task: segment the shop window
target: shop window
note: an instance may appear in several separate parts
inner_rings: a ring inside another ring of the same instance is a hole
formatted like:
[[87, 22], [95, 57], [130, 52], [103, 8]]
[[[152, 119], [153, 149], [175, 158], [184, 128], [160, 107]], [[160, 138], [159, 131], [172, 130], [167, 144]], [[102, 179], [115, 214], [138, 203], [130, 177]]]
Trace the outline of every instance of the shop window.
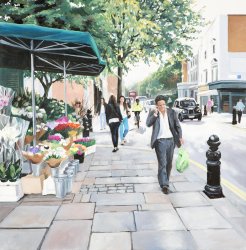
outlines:
[[215, 49], [215, 45], [213, 45], [213, 52], [214, 54], [216, 50]]

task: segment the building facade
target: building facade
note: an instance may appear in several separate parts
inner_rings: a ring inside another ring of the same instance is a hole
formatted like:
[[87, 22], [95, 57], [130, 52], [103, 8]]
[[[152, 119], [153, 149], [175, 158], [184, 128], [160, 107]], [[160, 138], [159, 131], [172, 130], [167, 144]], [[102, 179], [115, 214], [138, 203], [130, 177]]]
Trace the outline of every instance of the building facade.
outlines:
[[[201, 106], [206, 105], [209, 98], [213, 98], [215, 105], [215, 111], [222, 112], [231, 112], [238, 99], [243, 99], [244, 104], [246, 101], [246, 15], [221, 15], [212, 23], [202, 37], [197, 55], [190, 59], [187, 63], [187, 72], [188, 84], [194, 83], [196, 85], [195, 89], [197, 89], [197, 100]], [[186, 82], [178, 84], [178, 89], [183, 84]], [[186, 85], [186, 89], [190, 89], [190, 86]], [[188, 96], [193, 97], [190, 91]]]

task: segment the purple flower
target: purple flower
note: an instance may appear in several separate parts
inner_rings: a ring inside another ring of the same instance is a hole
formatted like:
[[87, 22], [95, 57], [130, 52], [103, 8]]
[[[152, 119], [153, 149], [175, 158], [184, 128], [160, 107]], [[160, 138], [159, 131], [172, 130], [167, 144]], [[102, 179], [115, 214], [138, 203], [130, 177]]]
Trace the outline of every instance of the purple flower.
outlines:
[[41, 152], [40, 151], [40, 150], [39, 146], [34, 146], [36, 147], [31, 146], [33, 147], [30, 147], [28, 151], [34, 154]]

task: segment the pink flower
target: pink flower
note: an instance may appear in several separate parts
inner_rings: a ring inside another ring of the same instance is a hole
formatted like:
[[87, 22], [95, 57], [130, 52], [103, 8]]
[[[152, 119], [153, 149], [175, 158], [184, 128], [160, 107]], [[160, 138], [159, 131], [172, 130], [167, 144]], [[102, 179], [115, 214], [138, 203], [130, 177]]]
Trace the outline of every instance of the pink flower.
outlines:
[[64, 116], [61, 117], [54, 122], [61, 123], [67, 123], [69, 121], [68, 117]]

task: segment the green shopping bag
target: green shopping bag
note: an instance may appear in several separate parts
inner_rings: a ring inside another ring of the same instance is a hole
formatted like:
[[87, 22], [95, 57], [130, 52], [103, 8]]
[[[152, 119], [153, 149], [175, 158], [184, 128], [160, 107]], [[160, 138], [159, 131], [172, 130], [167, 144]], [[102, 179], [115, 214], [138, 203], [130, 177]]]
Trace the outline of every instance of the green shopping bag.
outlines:
[[187, 169], [189, 165], [189, 155], [187, 151], [182, 147], [180, 149], [179, 147], [178, 153], [178, 157], [176, 161], [176, 167], [177, 171], [181, 173], [185, 171], [185, 169]]

